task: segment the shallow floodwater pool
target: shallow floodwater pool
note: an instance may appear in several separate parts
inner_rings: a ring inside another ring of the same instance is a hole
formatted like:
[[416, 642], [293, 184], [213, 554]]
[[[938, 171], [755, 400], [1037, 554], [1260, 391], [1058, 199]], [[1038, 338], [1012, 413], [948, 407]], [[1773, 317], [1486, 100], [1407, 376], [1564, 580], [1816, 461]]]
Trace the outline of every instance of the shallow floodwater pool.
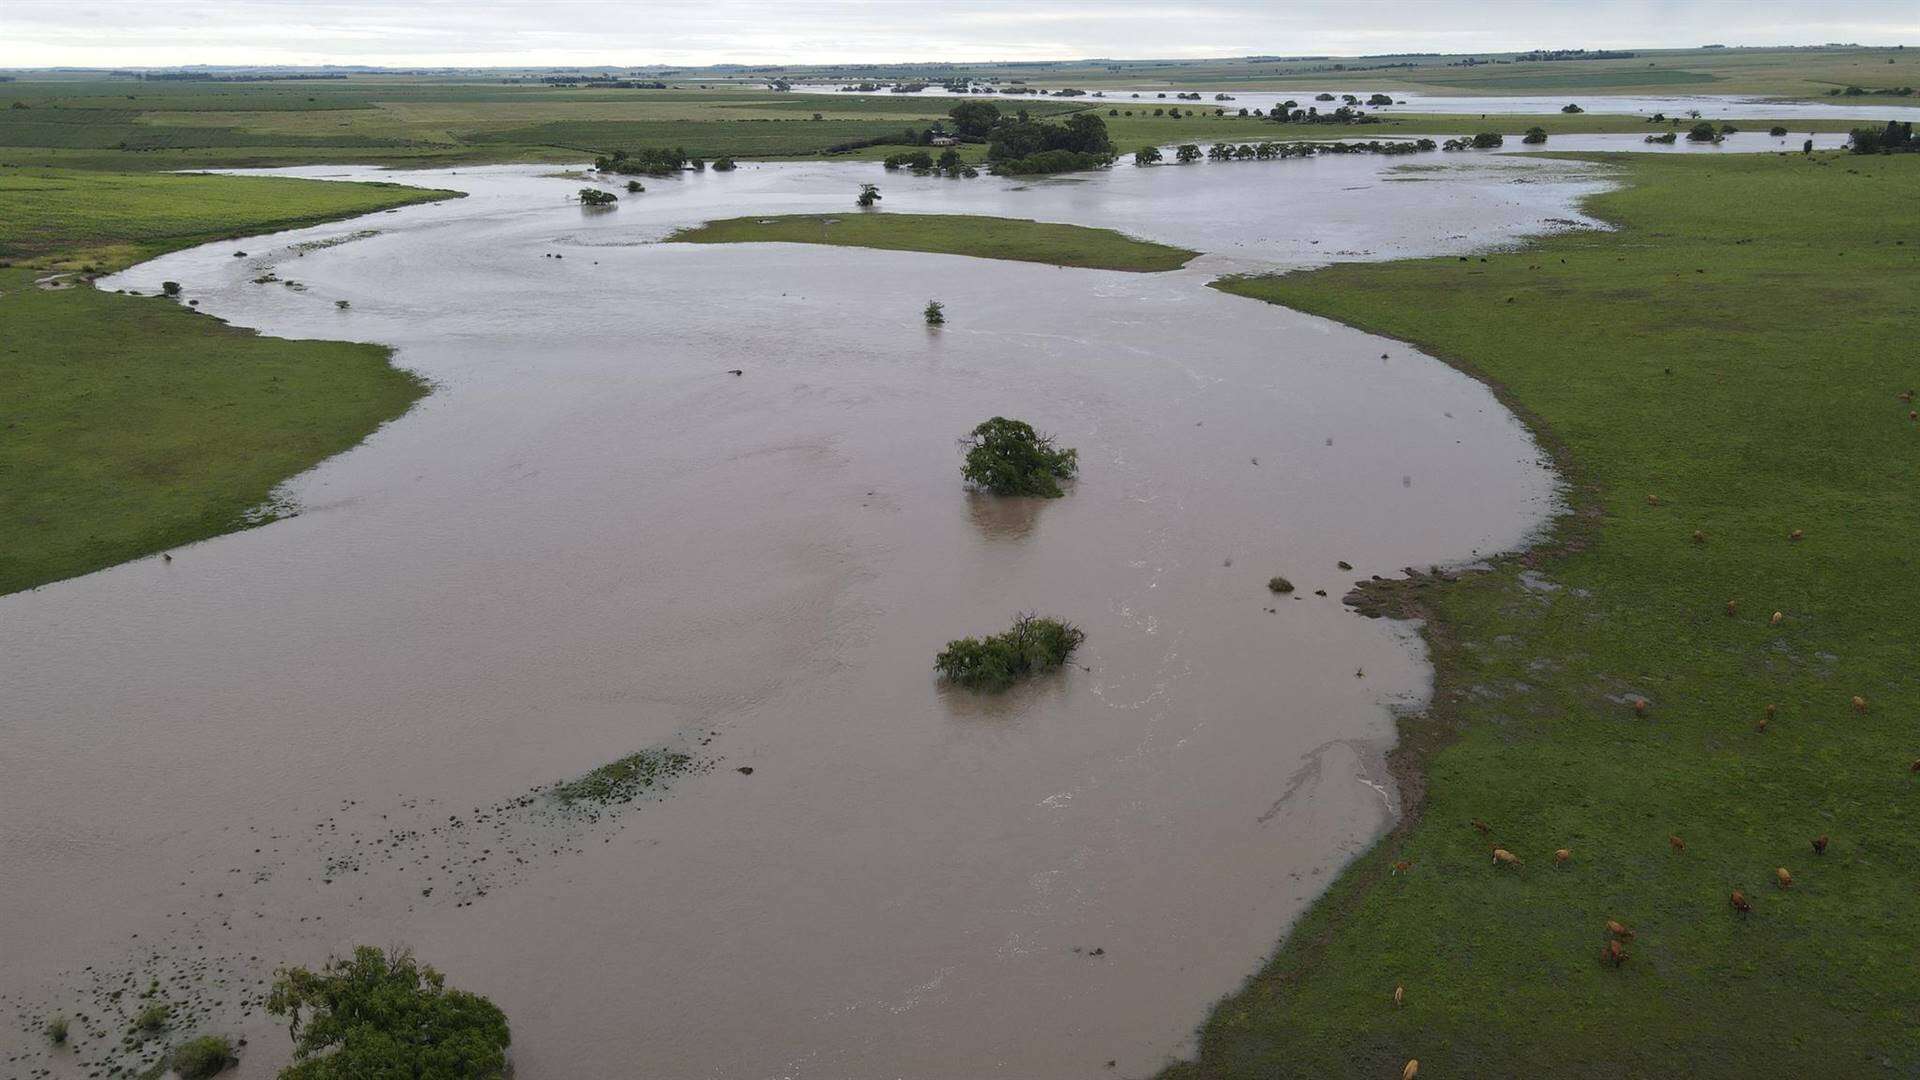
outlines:
[[[1395, 709], [1423, 701], [1427, 671], [1408, 629], [1355, 616], [1339, 600], [1357, 578], [1479, 557], [1521, 543], [1554, 506], [1554, 483], [1529, 437], [1483, 387], [1399, 344], [1204, 287], [1217, 271], [1474, 249], [1583, 220], [1572, 203], [1605, 182], [1585, 165], [1433, 154], [1444, 169], [1407, 184], [1398, 159], [1364, 157], [1107, 173], [1042, 182], [920, 180], [854, 164], [765, 165], [662, 181], [606, 212], [568, 202], [584, 181], [525, 166], [397, 174], [358, 169], [284, 170], [462, 188], [470, 198], [167, 255], [102, 284], [148, 291], [176, 279], [205, 312], [276, 335], [383, 341], [436, 388], [411, 414], [286, 486], [297, 517], [0, 600], [1, 1002], [22, 1021], [0, 1047], [14, 1065], [80, 1076], [124, 1030], [110, 991], [158, 977], [191, 1026], [249, 1037], [238, 1076], [272, 1076], [286, 1045], [257, 1002], [275, 963], [314, 963], [359, 943], [404, 943], [509, 1014], [519, 1076], [829, 1077], [1138, 1076], [1177, 1054], [1211, 1002], [1255, 968], [1289, 921], [1397, 812], [1382, 759]], [[832, 247], [660, 245], [670, 228], [722, 215], [844, 209], [863, 180], [881, 183], [887, 210], [987, 213], [1110, 226], [1211, 252], [1184, 272], [1145, 275]], [[997, 631], [1022, 608], [1075, 620], [1089, 636], [1068, 670], [996, 698], [942, 689], [930, 661], [948, 638]], [[1080, 451], [1083, 477], [1059, 501], [994, 500], [961, 488], [957, 439], [994, 414], [1021, 415]], [[666, 790], [597, 815], [558, 815], [532, 790], [658, 746], [686, 752], [694, 766]], [[48, 1054], [27, 1027], [52, 1008], [87, 1016], [80, 1053]], [[929, 297], [947, 304], [944, 329], [921, 324]]]

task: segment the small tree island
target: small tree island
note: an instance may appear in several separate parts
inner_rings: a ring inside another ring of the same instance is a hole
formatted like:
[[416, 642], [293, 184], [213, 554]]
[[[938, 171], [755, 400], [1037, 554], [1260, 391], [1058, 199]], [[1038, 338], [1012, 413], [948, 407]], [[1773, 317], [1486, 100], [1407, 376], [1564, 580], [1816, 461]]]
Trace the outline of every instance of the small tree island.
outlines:
[[941, 677], [971, 690], [1002, 691], [1018, 680], [1060, 668], [1084, 640], [1085, 633], [1070, 623], [1025, 612], [1016, 616], [1012, 627], [1006, 632], [981, 639], [970, 637], [954, 640], [936, 656], [935, 667]]
[[969, 432], [962, 473], [965, 480], [998, 495], [1017, 495], [1055, 498], [1064, 495], [1058, 481], [1071, 478], [1077, 473], [1077, 449], [1056, 449], [1052, 437], [1038, 434], [1032, 426], [1022, 421], [994, 416]]

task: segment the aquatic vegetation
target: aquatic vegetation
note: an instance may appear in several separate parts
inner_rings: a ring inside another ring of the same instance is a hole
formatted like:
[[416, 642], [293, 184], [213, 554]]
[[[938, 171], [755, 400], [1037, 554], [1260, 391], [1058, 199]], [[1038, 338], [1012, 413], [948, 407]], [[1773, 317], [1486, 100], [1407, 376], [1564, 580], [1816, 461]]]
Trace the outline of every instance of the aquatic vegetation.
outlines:
[[70, 1028], [70, 1019], [63, 1013], [56, 1013], [48, 1018], [44, 1027], [44, 1032], [48, 1039], [56, 1045], [65, 1044], [69, 1038]]
[[637, 797], [691, 771], [694, 765], [692, 756], [681, 751], [665, 749], [646, 749], [597, 768], [578, 778], [554, 784], [548, 792], [561, 803], [591, 802], [604, 805], [630, 802]]
[[930, 300], [923, 311], [925, 322], [929, 325], [941, 325], [945, 323], [944, 305], [937, 300]]
[[1039, 434], [1027, 422], [994, 416], [972, 430], [963, 444], [966, 450], [962, 473], [966, 481], [999, 495], [1017, 495], [1053, 498], [1063, 495], [1058, 481], [1072, 478], [1077, 470], [1077, 449], [1056, 449], [1052, 437]]
[[855, 204], [863, 208], [871, 208], [883, 198], [876, 184], [863, 183]]
[[196, 1037], [181, 1044], [173, 1050], [170, 1059], [171, 1068], [184, 1080], [205, 1080], [218, 1074], [236, 1062], [231, 1039], [222, 1035], [210, 1034]]
[[317, 972], [298, 967], [282, 968], [276, 975], [267, 1003], [268, 1012], [287, 1020], [293, 1040], [293, 1063], [279, 1073], [280, 1080], [358, 1080], [365, 1077], [409, 1077], [418, 1080], [499, 1080], [506, 1075], [506, 1050], [511, 1041], [508, 1022], [499, 1008], [483, 996], [446, 987], [444, 976], [401, 949], [389, 955], [377, 947], [359, 946], [351, 959], [333, 959]]
[[1017, 615], [1010, 630], [983, 639], [971, 637], [954, 640], [937, 655], [934, 667], [941, 677], [972, 690], [1001, 691], [1018, 680], [1056, 669], [1063, 665], [1084, 640], [1085, 633], [1068, 622], [1027, 613]]
[[1293, 592], [1295, 587], [1286, 577], [1276, 575], [1269, 580], [1268, 587], [1271, 591], [1277, 594], [1285, 594]]
[[1521, 141], [1525, 144], [1532, 145], [1545, 144], [1548, 140], [1548, 134], [1543, 127], [1536, 126], [1528, 129]]
[[578, 194], [578, 201], [584, 206], [596, 207], [614, 205], [618, 201], [616, 194], [595, 188], [580, 188]]

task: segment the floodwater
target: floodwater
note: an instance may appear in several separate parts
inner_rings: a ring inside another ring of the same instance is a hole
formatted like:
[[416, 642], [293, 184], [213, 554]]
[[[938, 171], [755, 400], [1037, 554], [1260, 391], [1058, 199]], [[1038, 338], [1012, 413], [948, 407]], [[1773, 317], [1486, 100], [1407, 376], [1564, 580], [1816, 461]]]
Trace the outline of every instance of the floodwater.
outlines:
[[[567, 201], [583, 181], [529, 166], [402, 174], [339, 168], [283, 171], [461, 188], [471, 198], [171, 254], [105, 283], [147, 292], [176, 279], [203, 311], [277, 335], [383, 341], [436, 388], [412, 413], [286, 486], [296, 517], [0, 600], [0, 1006], [20, 1023], [0, 1037], [8, 1069], [78, 1077], [108, 1061], [150, 977], [193, 1027], [247, 1036], [239, 1077], [272, 1076], [287, 1044], [256, 1005], [276, 963], [315, 963], [356, 943], [405, 944], [508, 1012], [520, 1077], [938, 1078], [1144, 1075], [1181, 1052], [1212, 1001], [1254, 970], [1294, 916], [1397, 812], [1381, 762], [1395, 709], [1423, 701], [1428, 672], [1407, 628], [1355, 616], [1339, 600], [1355, 579], [1512, 548], [1551, 512], [1554, 484], [1533, 443], [1484, 388], [1401, 345], [1204, 287], [1221, 270], [1476, 249], [1581, 220], [1572, 203], [1606, 181], [1574, 162], [1434, 154], [1133, 170], [1043, 182], [912, 178], [857, 164], [757, 165], [664, 181], [599, 213]], [[1105, 225], [1214, 252], [1180, 273], [1145, 275], [832, 247], [655, 244], [672, 226], [740, 213], [840, 210], [872, 179], [891, 210], [988, 213]], [[995, 698], [942, 689], [929, 665], [948, 638], [997, 631], [1021, 608], [1073, 619], [1088, 635], [1071, 668]], [[1079, 450], [1083, 477], [1058, 501], [994, 500], [962, 489], [956, 439], [993, 414], [1020, 415]], [[666, 790], [595, 817], [560, 815], [533, 789], [656, 746], [681, 749], [694, 764]], [[80, 1050], [49, 1053], [31, 1030], [50, 1009], [79, 1014]], [[947, 304], [944, 329], [921, 324], [929, 297]], [[1408, 159], [1446, 166], [1404, 184]]]
[[[1344, 94], [1360, 98], [1362, 111], [1395, 114], [1537, 115], [1558, 113], [1567, 103], [1579, 104], [1588, 113], [1650, 116], [1656, 113], [1685, 118], [1693, 111], [1710, 120], [1771, 118], [1788, 119], [1841, 118], [1884, 121], [1920, 119], [1920, 106], [1907, 97], [1863, 97], [1802, 100], [1739, 95], [1604, 95], [1572, 90], [1556, 95], [1504, 96], [1433, 95], [1389, 90], [1393, 106], [1368, 106], [1363, 103], [1374, 91], [1349, 86], [1324, 88], [1219, 86], [1167, 88], [1100, 88], [1101, 94], [1062, 99], [1043, 95], [985, 95], [956, 93], [935, 85], [915, 94], [895, 94], [888, 90], [857, 92], [841, 90], [839, 84], [794, 85], [794, 92], [899, 97], [972, 97], [990, 101], [1065, 100], [1125, 107], [1135, 102], [1209, 108], [1271, 108], [1274, 103], [1292, 100], [1303, 108], [1313, 105], [1326, 110], [1341, 104]], [[1183, 102], [1174, 95], [1184, 92], [1200, 92], [1200, 101]], [[1314, 101], [1321, 92], [1334, 95], [1333, 102]], [[1214, 100], [1221, 93], [1230, 95], [1230, 101]], [[1391, 76], [1382, 79], [1382, 86], [1391, 85]]]

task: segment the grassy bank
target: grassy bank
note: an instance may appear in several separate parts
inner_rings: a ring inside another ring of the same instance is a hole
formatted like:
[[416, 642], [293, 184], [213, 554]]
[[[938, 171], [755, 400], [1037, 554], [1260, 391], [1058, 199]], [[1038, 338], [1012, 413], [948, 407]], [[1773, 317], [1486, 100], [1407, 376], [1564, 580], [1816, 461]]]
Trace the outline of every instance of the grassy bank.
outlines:
[[[1371, 590], [1367, 603], [1426, 614], [1438, 683], [1430, 712], [1404, 721], [1395, 771], [1425, 800], [1408, 822], [1346, 871], [1247, 986], [1221, 1003], [1204, 1028], [1197, 1062], [1170, 1069], [1170, 1077], [1390, 1076], [1414, 1058], [1425, 1076], [1907, 1075], [1920, 1067], [1911, 928], [1920, 917], [1920, 778], [1913, 774], [1920, 675], [1913, 662], [1920, 427], [1899, 395], [1920, 383], [1911, 348], [1920, 277], [1920, 158], [1798, 156], [1616, 158], [1625, 186], [1590, 203], [1618, 232], [1566, 234], [1484, 260], [1430, 259], [1222, 282], [1223, 288], [1406, 340], [1492, 382], [1560, 457], [1574, 506], [1541, 548], [1485, 573]], [[1609, 918], [1635, 929], [1623, 967], [1602, 963]], [[1493, 846], [1514, 852], [1524, 865], [1495, 865]], [[1738, 888], [1754, 907], [1744, 918], [1729, 903]]]
[[102, 174], [77, 170], [21, 169], [0, 172], [0, 260], [52, 269], [92, 265], [103, 271], [121, 268], [165, 252], [217, 239], [299, 227], [413, 203], [456, 197], [455, 193], [387, 183], [352, 184], [327, 181], [208, 175]]
[[1133, 238], [1113, 230], [985, 216], [871, 213], [852, 210], [844, 215], [793, 215], [723, 219], [676, 231], [668, 241], [695, 243], [773, 242], [821, 244], [951, 254], [1087, 268], [1150, 272], [1178, 269], [1199, 253]]
[[0, 506], [0, 594], [32, 587], [242, 527], [279, 482], [356, 443], [381, 424], [401, 414], [425, 391], [418, 380], [389, 366], [389, 350], [372, 345], [265, 338], [195, 313], [168, 299], [107, 294], [84, 285], [52, 291], [35, 286], [47, 267], [91, 263], [102, 270], [220, 236], [292, 227], [452, 194], [391, 186], [232, 177], [134, 177], [99, 174], [24, 173], [0, 175], [0, 256], [41, 266], [0, 269]]

